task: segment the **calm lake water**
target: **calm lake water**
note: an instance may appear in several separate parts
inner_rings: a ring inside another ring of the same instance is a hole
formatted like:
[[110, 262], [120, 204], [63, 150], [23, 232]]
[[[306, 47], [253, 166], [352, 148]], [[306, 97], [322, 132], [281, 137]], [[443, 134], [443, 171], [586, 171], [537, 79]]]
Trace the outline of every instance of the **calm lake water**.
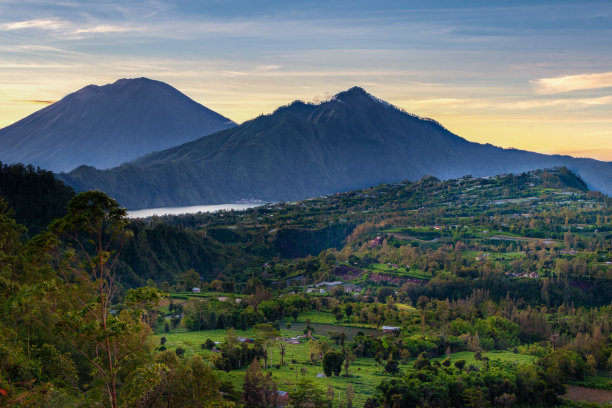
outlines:
[[243, 204], [230, 204], [208, 205], [199, 206], [177, 207], [171, 207], [157, 208], [128, 211], [127, 214], [129, 218], [144, 218], [154, 216], [188, 214], [202, 212], [214, 212], [226, 210], [246, 210], [246, 209], [263, 205], [263, 203], [247, 203]]

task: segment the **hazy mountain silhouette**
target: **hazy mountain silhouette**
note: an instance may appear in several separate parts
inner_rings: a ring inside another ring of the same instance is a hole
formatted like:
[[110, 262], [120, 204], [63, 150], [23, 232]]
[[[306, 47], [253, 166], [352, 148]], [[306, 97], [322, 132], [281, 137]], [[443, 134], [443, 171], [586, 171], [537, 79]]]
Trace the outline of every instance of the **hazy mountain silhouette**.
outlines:
[[96, 188], [105, 191], [129, 208], [224, 203], [245, 199], [258, 199], [266, 201], [293, 200], [361, 188], [385, 182], [420, 179], [423, 175], [432, 175], [442, 179], [460, 177], [464, 175], [482, 176], [522, 172], [533, 169], [565, 166], [580, 175], [590, 187], [608, 194], [612, 193], [612, 163], [561, 156], [554, 156], [473, 143], [451, 133], [435, 121], [414, 116], [372, 96], [360, 88], [352, 88], [321, 104], [308, 104], [298, 101], [235, 127], [167, 150], [150, 154], [110, 170], [102, 171], [85, 166], [59, 177], [78, 190]]
[[109, 168], [149, 153], [185, 143], [222, 129], [233, 127], [235, 123], [205, 107], [165, 83], [144, 78], [134, 79], [122, 79], [104, 86], [89, 85], [53, 104], [7, 127], [0, 130], [0, 160], [6, 163], [21, 162], [35, 165], [53, 171], [69, 171], [82, 164], [92, 165], [98, 168]]

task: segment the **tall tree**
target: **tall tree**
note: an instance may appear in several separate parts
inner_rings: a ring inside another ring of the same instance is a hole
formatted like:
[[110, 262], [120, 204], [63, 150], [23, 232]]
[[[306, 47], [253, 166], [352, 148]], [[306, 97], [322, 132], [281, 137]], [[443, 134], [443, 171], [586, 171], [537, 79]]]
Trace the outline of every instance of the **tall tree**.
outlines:
[[245, 374], [245, 379], [242, 399], [246, 408], [264, 408], [276, 406], [277, 394], [277, 389], [276, 384], [272, 378], [271, 373], [266, 373], [262, 371], [258, 360], [255, 358]]
[[115, 408], [119, 405], [118, 398], [121, 369], [128, 364], [133, 364], [136, 356], [147, 351], [147, 337], [151, 327], [141, 322], [140, 317], [131, 313], [129, 308], [120, 313], [111, 308], [118, 289], [115, 277], [115, 267], [124, 239], [129, 236], [125, 209], [119, 207], [116, 201], [96, 190], [77, 194], [69, 203], [67, 216], [51, 223], [50, 230], [55, 241], [57, 273], [65, 280], [64, 294], [69, 304], [60, 304], [55, 313], [57, 331], [79, 353], [89, 362], [96, 377], [103, 383], [109, 406]]
[[256, 339], [260, 346], [262, 347], [264, 360], [264, 368], [268, 368], [268, 357], [269, 359], [268, 351], [269, 347], [273, 344], [275, 338], [280, 336], [280, 332], [269, 323], [262, 323], [254, 326], [256, 334]]
[[324, 391], [319, 388], [313, 381], [302, 377], [297, 383], [293, 391], [289, 392], [289, 397], [293, 408], [332, 408], [332, 401], [326, 398]]

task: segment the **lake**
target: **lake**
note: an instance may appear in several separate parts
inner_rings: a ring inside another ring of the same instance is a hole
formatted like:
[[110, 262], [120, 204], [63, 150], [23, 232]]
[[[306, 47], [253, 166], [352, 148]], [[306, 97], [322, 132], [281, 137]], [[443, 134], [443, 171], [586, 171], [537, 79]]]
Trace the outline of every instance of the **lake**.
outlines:
[[210, 205], [179, 207], [169, 207], [146, 209], [130, 211], [127, 211], [128, 218], [144, 218], [153, 216], [174, 215], [195, 213], [202, 212], [216, 212], [226, 210], [235, 210], [239, 211], [263, 205], [265, 203], [257, 202], [251, 203], [244, 203], [228, 204]]

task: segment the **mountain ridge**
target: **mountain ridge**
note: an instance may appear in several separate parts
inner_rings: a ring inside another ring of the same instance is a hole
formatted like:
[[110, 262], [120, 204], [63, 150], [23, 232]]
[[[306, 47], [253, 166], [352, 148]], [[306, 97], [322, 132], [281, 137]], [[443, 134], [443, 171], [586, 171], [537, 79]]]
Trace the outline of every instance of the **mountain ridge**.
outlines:
[[111, 84], [101, 85], [88, 85], [66, 96], [59, 101], [40, 110], [0, 130], [0, 159], [4, 162], [24, 162], [58, 172], [71, 170], [82, 164], [92, 165], [99, 168], [110, 168], [153, 151], [160, 151], [235, 125], [231, 120], [198, 103], [166, 83], [142, 77], [134, 79], [120, 79]]
[[477, 177], [564, 166], [580, 175], [592, 188], [608, 194], [612, 193], [612, 163], [600, 162], [590, 159], [577, 159], [567, 156], [553, 156], [471, 142], [452, 133], [435, 120], [422, 118], [404, 111], [371, 95], [361, 88], [353, 87], [322, 103], [312, 104], [296, 101], [237, 126], [166, 150], [149, 154], [115, 168], [104, 171], [88, 168], [81, 168], [59, 177], [78, 190], [94, 188], [107, 192], [129, 208], [138, 208], [226, 203], [246, 199], [259, 199], [263, 201], [290, 201], [407, 179], [416, 180], [427, 174], [444, 180], [470, 174]]

